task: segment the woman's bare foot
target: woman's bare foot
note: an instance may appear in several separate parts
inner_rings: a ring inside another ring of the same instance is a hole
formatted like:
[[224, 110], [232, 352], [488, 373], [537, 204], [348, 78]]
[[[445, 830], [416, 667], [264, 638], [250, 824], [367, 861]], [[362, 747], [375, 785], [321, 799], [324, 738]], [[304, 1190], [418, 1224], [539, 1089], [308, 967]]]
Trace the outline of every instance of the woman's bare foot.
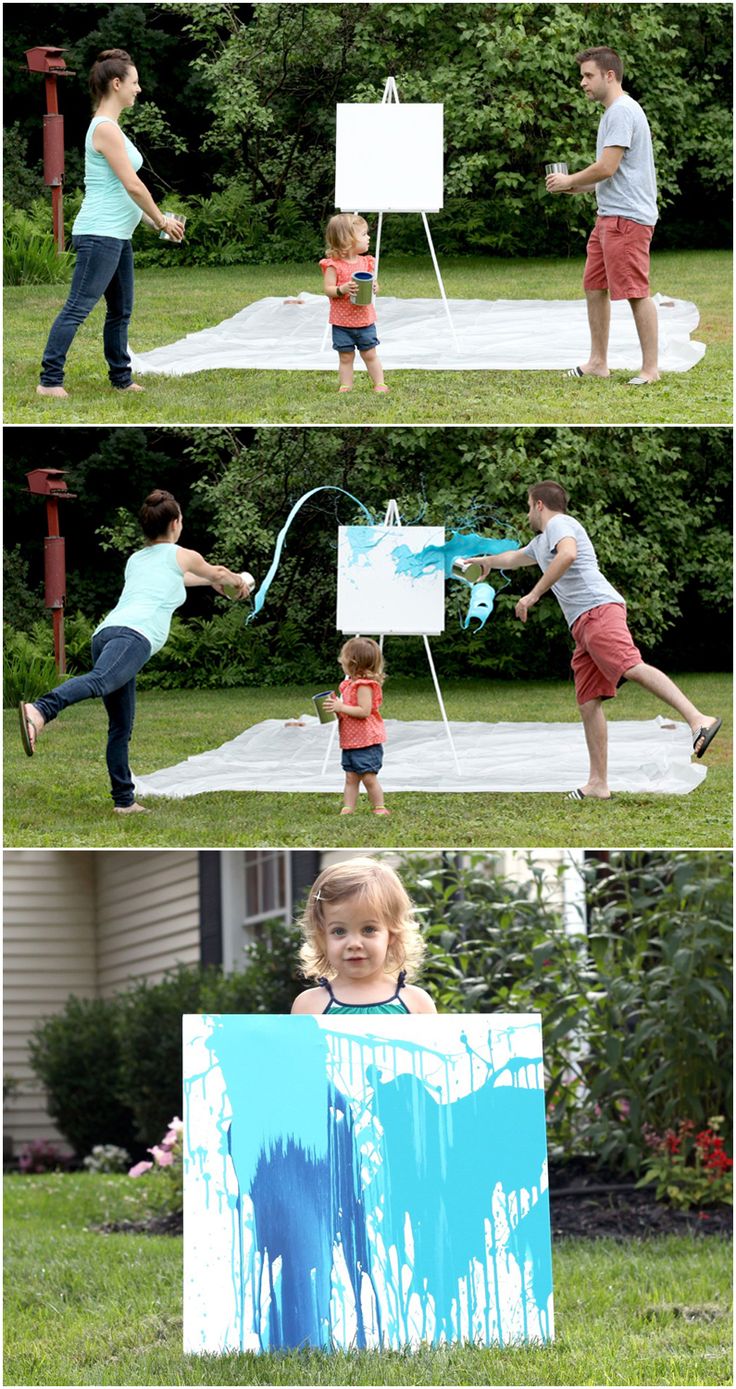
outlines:
[[145, 813], [149, 813], [149, 809], [136, 802], [134, 802], [127, 806], [114, 806], [113, 809], [115, 813], [122, 814]]
[[63, 386], [46, 386], [39, 384], [36, 388], [36, 393], [42, 396], [46, 396], [58, 398], [68, 398], [68, 393]]

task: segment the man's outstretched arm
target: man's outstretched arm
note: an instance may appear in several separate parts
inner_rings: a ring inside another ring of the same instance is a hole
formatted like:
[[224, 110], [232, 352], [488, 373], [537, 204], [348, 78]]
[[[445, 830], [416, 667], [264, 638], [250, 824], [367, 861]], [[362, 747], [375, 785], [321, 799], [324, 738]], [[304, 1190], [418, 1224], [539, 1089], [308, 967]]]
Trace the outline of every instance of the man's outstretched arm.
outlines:
[[518, 601], [515, 608], [515, 614], [522, 622], [526, 621], [529, 609], [559, 580], [570, 567], [577, 557], [577, 547], [575, 539], [570, 536], [565, 536], [557, 543], [555, 556], [551, 563], [530, 592]]

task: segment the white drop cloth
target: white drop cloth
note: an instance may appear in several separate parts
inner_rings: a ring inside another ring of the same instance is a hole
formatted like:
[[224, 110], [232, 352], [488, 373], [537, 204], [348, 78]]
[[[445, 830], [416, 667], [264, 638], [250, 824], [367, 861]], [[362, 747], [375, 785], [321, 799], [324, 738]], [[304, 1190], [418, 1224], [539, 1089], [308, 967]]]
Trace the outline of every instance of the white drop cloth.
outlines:
[[[382, 365], [387, 369], [466, 370], [559, 370], [587, 361], [590, 343], [585, 300], [450, 300], [451, 313], [460, 350], [456, 352], [441, 300], [381, 298], [378, 304], [378, 332]], [[220, 324], [189, 335], [172, 344], [138, 354], [130, 350], [135, 374], [152, 372], [178, 376], [218, 368], [288, 370], [336, 370], [337, 358], [329, 337], [322, 351], [327, 311], [325, 296], [302, 292], [299, 303], [285, 303], [282, 297], [270, 297], [254, 302]], [[660, 332], [660, 366], [664, 371], [685, 372], [705, 354], [705, 344], [689, 340], [700, 319], [694, 303], [655, 295]], [[637, 370], [641, 364], [641, 351], [628, 302], [618, 301], [612, 304], [609, 362], [612, 369]]]
[[[477, 791], [520, 792], [558, 792], [581, 786], [587, 779], [587, 758], [582, 725], [565, 723], [450, 723], [462, 774], [457, 775], [442, 721], [386, 721], [387, 741], [381, 784], [387, 792], [408, 791], [456, 792]], [[339, 792], [344, 783], [336, 737], [325, 776], [320, 775], [332, 725], [322, 724], [313, 716], [303, 715], [304, 727], [286, 726], [282, 718], [259, 722], [223, 746], [135, 780], [137, 794], [181, 798], [213, 791]], [[706, 777], [705, 764], [692, 761], [692, 736], [688, 725], [657, 719], [646, 721], [613, 721], [609, 723], [609, 773], [611, 790], [686, 794]]]

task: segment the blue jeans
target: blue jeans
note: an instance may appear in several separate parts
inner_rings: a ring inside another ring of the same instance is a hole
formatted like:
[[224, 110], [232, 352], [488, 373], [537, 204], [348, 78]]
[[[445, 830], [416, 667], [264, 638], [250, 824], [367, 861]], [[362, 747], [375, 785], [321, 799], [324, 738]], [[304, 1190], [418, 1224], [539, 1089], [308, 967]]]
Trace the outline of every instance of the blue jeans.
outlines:
[[88, 698], [101, 697], [108, 714], [107, 766], [110, 778], [112, 799], [116, 806], [128, 806], [134, 801], [134, 785], [128, 762], [128, 752], [135, 714], [136, 675], [151, 655], [151, 643], [141, 633], [126, 627], [110, 627], [94, 634], [91, 645], [93, 668], [89, 673], [75, 677], [33, 702], [47, 723], [52, 720], [65, 708]]
[[52, 325], [42, 360], [41, 385], [54, 386], [63, 384], [66, 357], [77, 330], [104, 294], [107, 310], [103, 332], [103, 345], [110, 381], [115, 388], [124, 389], [132, 382], [131, 365], [128, 350], [128, 327], [133, 310], [134, 284], [132, 244], [130, 240], [94, 235], [80, 235], [72, 238], [77, 255], [71, 287], [66, 303]]

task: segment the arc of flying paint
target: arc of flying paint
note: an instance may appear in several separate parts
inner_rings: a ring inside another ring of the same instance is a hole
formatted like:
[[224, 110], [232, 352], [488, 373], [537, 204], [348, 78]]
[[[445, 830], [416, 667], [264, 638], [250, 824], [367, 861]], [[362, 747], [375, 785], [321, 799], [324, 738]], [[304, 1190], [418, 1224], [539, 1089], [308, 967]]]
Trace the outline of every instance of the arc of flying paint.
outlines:
[[481, 581], [471, 585], [471, 592], [469, 606], [463, 625], [466, 630], [474, 618], [479, 624], [475, 631], [481, 630], [484, 626], [493, 609], [495, 597], [495, 591], [489, 583]]
[[250, 623], [260, 612], [264, 604], [266, 596], [277, 571], [287, 533], [295, 517], [305, 502], [318, 493], [324, 490], [331, 490], [339, 492], [351, 498], [360, 507], [371, 527], [375, 524], [373, 516], [359, 499], [341, 487], [334, 485], [323, 485], [312, 489], [300, 497], [292, 508], [284, 525], [278, 535], [271, 565], [254, 598], [253, 609], [246, 619], [246, 623]]

